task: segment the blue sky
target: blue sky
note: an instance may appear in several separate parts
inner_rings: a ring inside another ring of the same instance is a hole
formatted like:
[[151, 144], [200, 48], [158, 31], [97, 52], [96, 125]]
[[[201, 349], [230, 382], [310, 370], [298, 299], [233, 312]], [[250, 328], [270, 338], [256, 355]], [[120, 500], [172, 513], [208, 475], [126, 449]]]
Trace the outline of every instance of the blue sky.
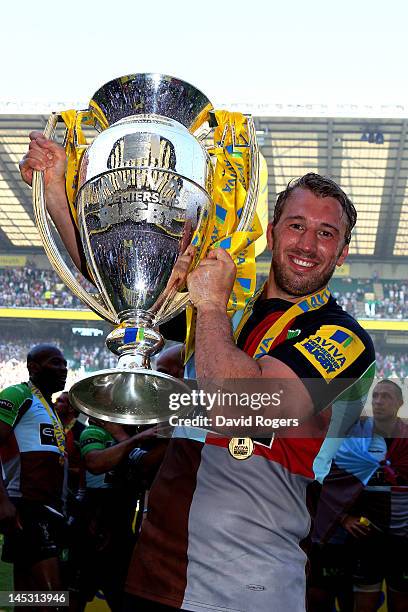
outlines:
[[195, 84], [216, 104], [249, 102], [266, 103], [303, 103], [408, 104], [407, 84], [408, 80], [408, 3], [404, 0], [345, 0], [333, 2], [329, 0], [292, 0], [263, 2], [259, 0], [210, 1], [198, 3], [193, 0], [145, 1], [68, 0], [64, 3], [44, 0], [3, 3], [0, 45], [2, 61], [0, 99], [14, 101], [46, 100], [85, 104], [99, 86], [114, 77], [134, 72], [160, 72], [173, 75]]

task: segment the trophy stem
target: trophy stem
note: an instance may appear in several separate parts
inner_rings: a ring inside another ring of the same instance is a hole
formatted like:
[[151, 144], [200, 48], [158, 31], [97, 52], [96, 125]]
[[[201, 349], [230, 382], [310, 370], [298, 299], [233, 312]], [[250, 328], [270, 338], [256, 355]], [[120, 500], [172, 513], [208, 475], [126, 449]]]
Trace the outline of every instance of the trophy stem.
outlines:
[[140, 369], [138, 368], [147, 369], [151, 369], [151, 364], [149, 355], [144, 355], [137, 353], [135, 354], [127, 353], [123, 354], [119, 357], [117, 368], [120, 369]]
[[107, 347], [110, 351], [119, 356], [119, 360], [118, 367], [135, 368], [143, 368], [150, 369], [150, 357], [161, 350], [164, 345], [164, 340], [162, 336], [154, 327], [154, 318], [149, 312], [138, 310], [128, 310], [120, 313], [120, 325], [109, 334], [106, 340]]

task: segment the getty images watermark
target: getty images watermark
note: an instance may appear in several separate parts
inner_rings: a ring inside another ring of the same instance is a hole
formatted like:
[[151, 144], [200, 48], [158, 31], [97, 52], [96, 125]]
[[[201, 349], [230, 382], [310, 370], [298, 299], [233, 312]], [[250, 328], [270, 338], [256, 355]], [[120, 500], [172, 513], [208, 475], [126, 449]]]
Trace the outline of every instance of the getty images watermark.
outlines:
[[[183, 417], [178, 414], [172, 415], [169, 420], [170, 426], [189, 426], [210, 428], [214, 426], [219, 427], [229, 426], [238, 427], [268, 427], [274, 429], [288, 427], [296, 427], [300, 424], [297, 418], [269, 418], [261, 414], [253, 415], [248, 410], [256, 411], [270, 407], [280, 407], [282, 390], [271, 394], [266, 392], [260, 393], [230, 392], [218, 390], [210, 393], [202, 390], [193, 390], [189, 393], [170, 393], [169, 398], [169, 408], [174, 411], [187, 411], [191, 409], [193, 413], [187, 417]], [[235, 412], [239, 408], [244, 408], [247, 414], [235, 415], [215, 414], [217, 415], [202, 414], [202, 411], [222, 410], [230, 408]], [[193, 414], [199, 408], [200, 414]]]

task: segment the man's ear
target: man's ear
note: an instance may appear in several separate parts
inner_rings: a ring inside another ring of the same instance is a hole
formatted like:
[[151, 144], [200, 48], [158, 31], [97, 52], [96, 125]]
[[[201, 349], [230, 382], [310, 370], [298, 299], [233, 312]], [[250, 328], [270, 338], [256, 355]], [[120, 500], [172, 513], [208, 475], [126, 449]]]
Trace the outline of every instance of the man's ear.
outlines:
[[346, 244], [343, 248], [339, 257], [337, 261], [336, 266], [339, 267], [343, 264], [349, 252], [349, 244]]
[[267, 245], [269, 250], [272, 251], [273, 247], [273, 227], [274, 227], [272, 222], [268, 223], [266, 231]]
[[401, 401], [398, 403], [397, 415], [398, 413], [398, 412], [403, 405], [404, 401], [403, 403], [403, 400], [399, 400]]

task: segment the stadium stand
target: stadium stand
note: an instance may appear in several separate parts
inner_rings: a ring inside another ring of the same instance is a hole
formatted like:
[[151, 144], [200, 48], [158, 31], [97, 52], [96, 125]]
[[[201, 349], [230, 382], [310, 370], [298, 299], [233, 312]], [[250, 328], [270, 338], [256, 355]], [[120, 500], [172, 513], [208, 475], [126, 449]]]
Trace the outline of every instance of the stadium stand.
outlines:
[[[85, 310], [86, 308], [77, 297], [72, 294], [63, 284], [56, 273], [51, 269], [37, 269], [33, 267], [18, 269], [12, 269], [8, 268], [0, 269], [0, 308], [21, 308], [72, 309]], [[408, 318], [408, 287], [404, 281], [370, 279], [334, 278], [331, 283], [331, 289], [333, 294], [344, 309], [354, 316], [373, 318], [404, 319]], [[91, 285], [85, 281], [85, 285], [89, 290], [93, 289]], [[80, 275], [76, 274], [79, 280]]]
[[[0, 269], [0, 307], [13, 308], [25, 307], [36, 308], [76, 308], [83, 309], [84, 307], [80, 300], [69, 291], [61, 281], [55, 272], [51, 269], [36, 269], [32, 267], [27, 267], [19, 269], [9, 269], [11, 268]], [[75, 276], [79, 277], [79, 273]]]

